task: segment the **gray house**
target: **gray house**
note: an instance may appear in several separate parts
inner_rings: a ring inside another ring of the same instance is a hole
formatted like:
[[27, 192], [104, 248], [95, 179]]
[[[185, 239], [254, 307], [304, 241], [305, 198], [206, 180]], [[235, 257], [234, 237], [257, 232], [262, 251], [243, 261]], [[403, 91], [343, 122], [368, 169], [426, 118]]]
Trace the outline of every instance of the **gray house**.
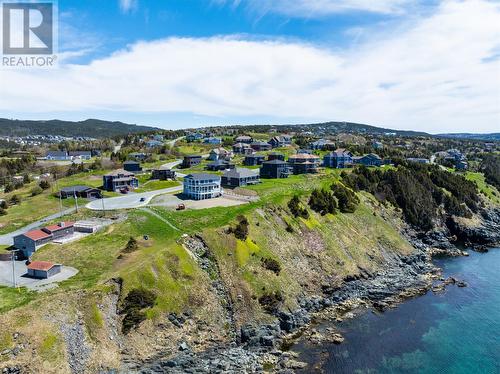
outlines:
[[258, 172], [253, 171], [249, 169], [243, 168], [235, 168], [224, 173], [221, 180], [221, 184], [224, 186], [235, 187], [250, 185], [260, 183], [260, 178]]
[[196, 174], [190, 174], [184, 177], [183, 186], [183, 194], [187, 197], [196, 200], [201, 200], [213, 198], [218, 197], [222, 195], [221, 180], [220, 176], [214, 174], [202, 173]]

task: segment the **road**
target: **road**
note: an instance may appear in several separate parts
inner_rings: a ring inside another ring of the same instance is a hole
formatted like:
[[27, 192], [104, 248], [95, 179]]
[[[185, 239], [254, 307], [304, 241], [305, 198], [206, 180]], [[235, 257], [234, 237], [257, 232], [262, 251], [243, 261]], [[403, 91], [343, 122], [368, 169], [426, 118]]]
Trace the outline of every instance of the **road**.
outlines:
[[0, 235], [0, 245], [13, 245], [13, 237], [23, 233], [27, 231], [35, 229], [41, 226], [45, 223], [65, 215], [71, 214], [77, 209], [73, 208], [68, 209], [64, 210], [63, 209], [62, 214], [59, 212], [48, 216], [17, 230], [4, 235]]
[[[158, 195], [182, 191], [183, 187], [180, 185], [178, 186], [146, 192], [140, 193], [131, 193], [123, 196], [108, 198], [104, 198], [104, 210], [128, 209], [144, 207], [150, 202], [152, 198]], [[91, 210], [103, 210], [103, 199], [98, 199], [88, 203], [85, 207]], [[144, 201], [140, 200], [144, 197]]]

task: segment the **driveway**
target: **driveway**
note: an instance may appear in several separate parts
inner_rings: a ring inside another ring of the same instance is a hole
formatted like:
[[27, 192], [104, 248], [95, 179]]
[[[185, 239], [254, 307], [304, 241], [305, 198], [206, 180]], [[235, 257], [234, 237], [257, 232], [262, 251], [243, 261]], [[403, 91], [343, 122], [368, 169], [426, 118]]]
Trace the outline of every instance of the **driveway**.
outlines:
[[[62, 266], [61, 272], [48, 279], [37, 279], [24, 276], [27, 272], [27, 267], [24, 261], [15, 261], [16, 286], [21, 287], [26, 287], [33, 290], [40, 290], [50, 288], [55, 286], [55, 283], [65, 280], [77, 274], [78, 270], [72, 267]], [[0, 261], [0, 285], [7, 286], [12, 286], [12, 261]]]
[[[183, 185], [147, 192], [139, 193], [132, 193], [122, 196], [95, 200], [88, 203], [85, 207], [91, 210], [103, 210], [103, 201], [104, 203], [104, 210], [130, 209], [144, 207], [150, 202], [152, 198], [159, 195], [182, 191]], [[143, 197], [144, 201], [140, 201]]]
[[43, 225], [47, 222], [55, 219], [65, 215], [71, 214], [77, 209], [73, 208], [68, 209], [64, 210], [60, 213], [53, 214], [17, 230], [4, 235], [0, 235], [0, 245], [13, 245], [13, 237], [23, 233], [27, 231], [35, 229]]

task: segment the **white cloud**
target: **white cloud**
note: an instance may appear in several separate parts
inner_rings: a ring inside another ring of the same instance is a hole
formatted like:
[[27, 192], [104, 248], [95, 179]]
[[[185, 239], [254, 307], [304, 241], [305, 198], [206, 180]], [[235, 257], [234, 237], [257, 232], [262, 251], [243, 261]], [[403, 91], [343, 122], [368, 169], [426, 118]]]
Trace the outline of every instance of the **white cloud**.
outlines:
[[223, 4], [229, 3], [236, 7], [242, 4], [247, 6], [253, 11], [261, 15], [269, 12], [276, 13], [291, 17], [305, 18], [314, 17], [320, 17], [332, 14], [354, 11], [361, 11], [373, 13], [391, 14], [396, 13], [404, 13], [411, 7], [417, 3], [417, 0], [231, 0], [214, 0], [216, 3]]
[[119, 0], [119, 5], [122, 12], [127, 13], [137, 8], [137, 0]]
[[271, 116], [284, 119], [298, 117], [313, 121], [326, 120], [347, 120], [391, 127], [437, 132], [448, 131], [494, 131], [500, 127], [500, 68], [498, 54], [500, 35], [500, 5], [477, 0], [465, 2], [445, 2], [433, 16], [414, 23], [405, 30], [357, 45], [356, 49], [339, 52], [295, 42], [245, 40], [240, 37], [178, 38], [138, 43], [107, 58], [94, 61], [88, 65], [63, 65], [58, 70], [38, 71], [8, 70], [0, 71], [0, 111], [14, 111], [27, 113], [80, 112], [117, 111], [133, 113], [165, 113], [182, 112], [206, 116]]

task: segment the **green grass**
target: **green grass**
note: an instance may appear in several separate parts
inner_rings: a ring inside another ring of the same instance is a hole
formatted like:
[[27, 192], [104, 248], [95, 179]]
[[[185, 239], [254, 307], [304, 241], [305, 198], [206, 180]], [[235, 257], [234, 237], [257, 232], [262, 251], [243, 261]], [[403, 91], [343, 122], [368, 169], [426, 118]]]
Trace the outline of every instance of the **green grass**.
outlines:
[[9, 310], [19, 307], [28, 303], [36, 297], [36, 293], [28, 290], [25, 287], [16, 289], [9, 287], [0, 286], [0, 313], [3, 313]]
[[135, 188], [135, 192], [146, 192], [151, 191], [178, 186], [181, 184], [177, 181], [167, 181], [151, 180], [139, 186], [141, 187], [136, 189]]
[[486, 182], [483, 173], [475, 172], [471, 172], [469, 171], [465, 173], [465, 177], [467, 180], [474, 181], [478, 187], [478, 190], [488, 198], [489, 200], [498, 205], [500, 205], [500, 192], [493, 186], [487, 183]]

